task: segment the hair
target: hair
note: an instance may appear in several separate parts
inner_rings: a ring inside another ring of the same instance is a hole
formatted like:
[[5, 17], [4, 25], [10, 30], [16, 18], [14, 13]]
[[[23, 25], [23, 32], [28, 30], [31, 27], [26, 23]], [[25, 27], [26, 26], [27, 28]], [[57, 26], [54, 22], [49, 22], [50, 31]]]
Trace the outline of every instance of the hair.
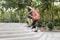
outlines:
[[31, 10], [28, 6], [28, 12], [31, 11]]

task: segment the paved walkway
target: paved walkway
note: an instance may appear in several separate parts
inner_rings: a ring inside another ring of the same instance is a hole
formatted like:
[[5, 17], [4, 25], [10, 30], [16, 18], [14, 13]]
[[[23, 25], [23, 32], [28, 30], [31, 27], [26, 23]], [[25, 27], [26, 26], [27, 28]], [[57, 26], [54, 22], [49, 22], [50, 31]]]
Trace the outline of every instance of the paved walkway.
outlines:
[[26, 27], [26, 24], [22, 23], [0, 23], [0, 40], [60, 40], [60, 32], [40, 32], [42, 31], [38, 32], [33, 32], [32, 29]]

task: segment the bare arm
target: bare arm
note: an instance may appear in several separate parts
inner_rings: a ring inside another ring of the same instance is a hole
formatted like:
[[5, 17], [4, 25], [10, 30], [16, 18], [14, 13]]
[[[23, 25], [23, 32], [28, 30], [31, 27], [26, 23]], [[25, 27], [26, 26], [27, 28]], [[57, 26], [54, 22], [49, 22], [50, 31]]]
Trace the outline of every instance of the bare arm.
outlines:
[[29, 6], [26, 6], [28, 8], [29, 7], [31, 9], [33, 8]]
[[32, 12], [32, 10], [29, 12], [27, 13], [30, 13]]
[[33, 10], [33, 8], [29, 6], [26, 6], [26, 7], [31, 9], [32, 12]]

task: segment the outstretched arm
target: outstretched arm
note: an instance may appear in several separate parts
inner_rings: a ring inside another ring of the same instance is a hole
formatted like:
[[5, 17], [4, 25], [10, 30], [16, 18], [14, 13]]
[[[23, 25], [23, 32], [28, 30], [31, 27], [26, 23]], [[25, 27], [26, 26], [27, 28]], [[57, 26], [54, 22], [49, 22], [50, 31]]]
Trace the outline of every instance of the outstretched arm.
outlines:
[[32, 7], [28, 6], [25, 7], [32, 9]]
[[31, 9], [32, 12], [33, 10], [33, 8], [29, 6], [26, 6], [26, 7]]

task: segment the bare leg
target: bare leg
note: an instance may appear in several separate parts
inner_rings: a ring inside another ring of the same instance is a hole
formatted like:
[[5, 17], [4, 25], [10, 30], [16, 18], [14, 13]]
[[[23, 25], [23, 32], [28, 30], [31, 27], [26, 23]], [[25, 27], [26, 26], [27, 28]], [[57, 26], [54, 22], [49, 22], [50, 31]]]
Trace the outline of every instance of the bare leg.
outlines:
[[28, 18], [27, 20], [28, 22], [29, 27], [32, 23], [32, 19]]

